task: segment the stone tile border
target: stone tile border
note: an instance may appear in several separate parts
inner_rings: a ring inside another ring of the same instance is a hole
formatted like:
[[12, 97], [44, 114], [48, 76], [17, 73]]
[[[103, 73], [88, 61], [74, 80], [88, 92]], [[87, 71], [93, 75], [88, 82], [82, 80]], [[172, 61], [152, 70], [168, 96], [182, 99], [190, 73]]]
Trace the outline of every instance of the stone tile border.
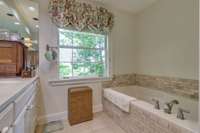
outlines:
[[116, 87], [121, 87], [131, 85], [135, 85], [136, 78], [135, 74], [124, 74], [122, 75], [114, 75], [111, 81], [108, 81], [102, 82], [102, 86], [103, 88]]
[[193, 99], [198, 99], [199, 97], [198, 92], [199, 94], [199, 81], [197, 80], [187, 79], [168, 77], [158, 76], [154, 76], [138, 74], [124, 74], [122, 75], [114, 75], [112, 80], [110, 81], [108, 81], [102, 82], [102, 87], [104, 88], [115, 87], [119, 87], [132, 85], [136, 85], [149, 88], [151, 89], [155, 89], [167, 92], [168, 93], [173, 93], [187, 97]]
[[198, 99], [199, 88], [199, 84], [198, 80], [185, 79], [179, 78], [166, 77], [158, 76], [152, 76], [146, 75], [136, 74], [136, 78], [135, 85], [136, 85], [153, 89], [156, 89], [167, 92], [184, 96], [194, 99]]

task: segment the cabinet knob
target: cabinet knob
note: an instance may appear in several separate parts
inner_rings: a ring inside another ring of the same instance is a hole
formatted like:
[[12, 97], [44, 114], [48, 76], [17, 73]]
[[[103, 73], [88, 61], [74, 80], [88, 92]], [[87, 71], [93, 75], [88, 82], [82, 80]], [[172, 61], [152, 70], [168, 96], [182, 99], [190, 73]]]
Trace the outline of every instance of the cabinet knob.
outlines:
[[3, 131], [0, 131], [0, 133], [8, 133], [9, 129], [9, 127], [5, 127], [1, 130]]
[[35, 106], [36, 105], [31, 105], [27, 107], [27, 110], [30, 110], [34, 108]]

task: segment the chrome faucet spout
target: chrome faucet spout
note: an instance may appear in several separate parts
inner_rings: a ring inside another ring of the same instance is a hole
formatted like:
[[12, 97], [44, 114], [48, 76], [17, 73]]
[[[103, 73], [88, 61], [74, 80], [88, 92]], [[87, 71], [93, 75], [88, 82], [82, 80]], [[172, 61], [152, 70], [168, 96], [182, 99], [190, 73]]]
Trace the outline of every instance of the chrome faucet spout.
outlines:
[[170, 102], [165, 103], [164, 112], [168, 114], [171, 114], [172, 112], [173, 107], [175, 104], [179, 104], [179, 101], [177, 100], [173, 100]]
[[174, 104], [179, 104], [179, 101], [177, 100], [172, 100], [171, 103]]

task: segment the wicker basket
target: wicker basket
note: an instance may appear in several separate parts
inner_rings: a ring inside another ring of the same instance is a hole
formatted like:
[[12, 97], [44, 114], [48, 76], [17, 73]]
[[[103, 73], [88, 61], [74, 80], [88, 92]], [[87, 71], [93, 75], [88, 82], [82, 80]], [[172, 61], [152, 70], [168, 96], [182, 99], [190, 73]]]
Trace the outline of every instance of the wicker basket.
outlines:
[[92, 102], [92, 89], [86, 86], [82, 87], [79, 87], [69, 88], [68, 93], [68, 104], [69, 114], [68, 112], [69, 123], [72, 125], [87, 121], [91, 120], [93, 119]]

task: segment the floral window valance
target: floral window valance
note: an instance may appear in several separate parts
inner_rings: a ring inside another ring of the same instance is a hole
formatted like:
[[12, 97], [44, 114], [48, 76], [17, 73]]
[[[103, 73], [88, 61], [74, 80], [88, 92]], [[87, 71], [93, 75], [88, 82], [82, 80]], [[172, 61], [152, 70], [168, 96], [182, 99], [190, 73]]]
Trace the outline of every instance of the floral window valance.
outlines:
[[63, 28], [69, 28], [74, 29], [80, 31], [86, 31], [98, 33], [106, 33], [110, 32], [113, 26], [114, 22], [114, 17], [112, 13], [111, 13], [106, 9], [102, 7], [95, 7], [90, 4], [79, 2], [78, 2], [74, 0], [50, 0], [49, 7], [49, 12], [53, 23], [55, 23], [58, 27]]

